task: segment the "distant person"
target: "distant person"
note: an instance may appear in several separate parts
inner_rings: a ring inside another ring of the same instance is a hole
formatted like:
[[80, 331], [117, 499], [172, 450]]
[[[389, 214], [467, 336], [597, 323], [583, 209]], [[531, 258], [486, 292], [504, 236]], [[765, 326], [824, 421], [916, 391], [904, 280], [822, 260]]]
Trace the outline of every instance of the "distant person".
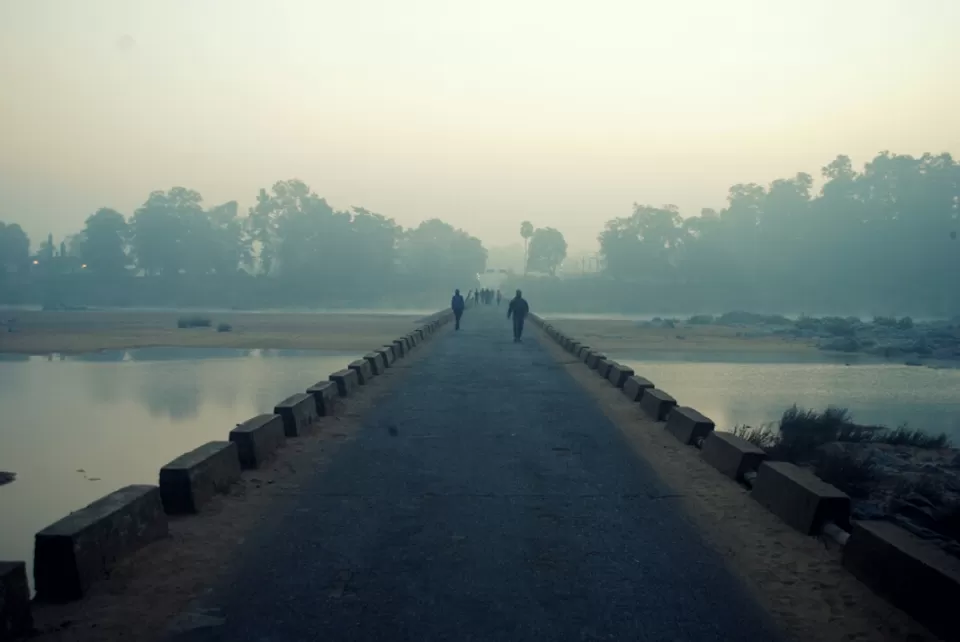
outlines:
[[475, 303], [478, 304], [479, 304], [480, 300], [480, 292], [478, 289], [475, 293]]
[[460, 322], [465, 306], [465, 302], [463, 297], [460, 293], [459, 289], [456, 289], [451, 301], [451, 307], [455, 317], [455, 330], [460, 330]]
[[515, 298], [511, 300], [508, 308], [507, 319], [513, 318], [513, 324], [514, 342], [517, 343], [521, 342], [522, 333], [525, 319], [529, 311], [529, 305], [522, 297], [521, 290], [517, 289]]
[[501, 291], [498, 289], [496, 292], [496, 300], [498, 307], [500, 306], [501, 302]]

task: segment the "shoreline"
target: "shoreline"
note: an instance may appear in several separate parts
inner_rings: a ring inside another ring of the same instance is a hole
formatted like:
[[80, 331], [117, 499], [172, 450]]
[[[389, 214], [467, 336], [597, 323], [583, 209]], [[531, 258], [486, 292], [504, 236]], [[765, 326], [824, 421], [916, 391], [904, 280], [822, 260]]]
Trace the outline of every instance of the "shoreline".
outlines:
[[[275, 350], [364, 351], [387, 340], [410, 331], [424, 316], [414, 312], [390, 314], [360, 313], [293, 313], [231, 311], [211, 314], [169, 310], [163, 311], [92, 310], [88, 311], [19, 311], [15, 314], [0, 314], [0, 353], [34, 356], [64, 355], [73, 356], [114, 351], [156, 348], [219, 348]], [[179, 318], [201, 316], [210, 320], [210, 327], [177, 328]], [[222, 323], [230, 325], [230, 331], [218, 332], [217, 326]]]

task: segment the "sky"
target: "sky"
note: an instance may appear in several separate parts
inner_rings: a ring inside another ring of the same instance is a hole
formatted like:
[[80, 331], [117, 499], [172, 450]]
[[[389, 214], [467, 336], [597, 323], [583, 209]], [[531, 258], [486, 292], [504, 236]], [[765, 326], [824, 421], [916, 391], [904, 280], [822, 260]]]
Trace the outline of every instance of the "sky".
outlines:
[[955, 0], [675, 0], [511, 1], [403, 0], [0, 0], [0, 221], [20, 222], [36, 244], [51, 231], [57, 239], [79, 230], [87, 216], [103, 205], [131, 214], [151, 191], [179, 185], [199, 190], [210, 206], [233, 199], [249, 207], [260, 188], [282, 179], [301, 178], [335, 207], [364, 206], [409, 227], [434, 216], [463, 227], [491, 246], [515, 243], [522, 220], [561, 229], [573, 250], [592, 249], [606, 219], [629, 215], [633, 203], [678, 205], [685, 216], [723, 205], [728, 186], [741, 182], [767, 182], [802, 171], [814, 174], [839, 153], [849, 154], [858, 166], [883, 149], [901, 153], [960, 152], [960, 3]]

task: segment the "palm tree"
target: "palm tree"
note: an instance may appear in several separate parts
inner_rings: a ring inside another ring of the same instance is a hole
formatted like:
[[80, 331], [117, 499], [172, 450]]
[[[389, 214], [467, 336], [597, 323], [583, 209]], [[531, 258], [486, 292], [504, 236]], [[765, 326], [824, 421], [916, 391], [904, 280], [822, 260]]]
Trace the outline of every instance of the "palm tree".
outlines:
[[528, 254], [528, 245], [529, 239], [534, 235], [534, 229], [532, 223], [528, 221], [522, 221], [520, 228], [520, 234], [524, 241], [524, 274], [527, 274]]

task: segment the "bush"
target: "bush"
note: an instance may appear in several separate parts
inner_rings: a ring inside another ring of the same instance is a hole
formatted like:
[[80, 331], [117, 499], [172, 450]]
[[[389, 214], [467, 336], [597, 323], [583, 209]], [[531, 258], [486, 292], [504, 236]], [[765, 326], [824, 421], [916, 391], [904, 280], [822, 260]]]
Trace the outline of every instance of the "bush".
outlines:
[[724, 325], [791, 325], [792, 322], [787, 318], [781, 315], [766, 315], [743, 311], [732, 311], [723, 314], [715, 320], [718, 323]]
[[217, 328], [217, 332], [221, 333], [228, 332], [232, 331], [232, 327], [230, 324], [226, 323], [220, 323]]
[[823, 455], [817, 463], [814, 472], [822, 480], [836, 487], [854, 498], [863, 498], [869, 495], [868, 484], [876, 478], [875, 464], [870, 458], [859, 459], [846, 452], [831, 452]]
[[181, 317], [178, 321], [178, 328], [184, 329], [185, 328], [211, 327], [212, 323], [211, 319], [197, 316], [192, 317]]
[[694, 315], [687, 320], [687, 324], [694, 325], [708, 325], [714, 323], [714, 317], [711, 315]]
[[882, 430], [877, 433], [873, 441], [877, 443], [882, 443], [896, 446], [900, 445], [931, 449], [937, 449], [949, 447], [951, 443], [947, 435], [942, 433], [937, 435], [933, 435], [919, 430], [911, 430], [905, 426], [901, 426], [896, 429], [891, 431]]
[[795, 327], [801, 330], [817, 330], [821, 325], [819, 320], [813, 317], [802, 316], [794, 322]]
[[769, 449], [775, 446], [779, 440], [779, 435], [767, 426], [763, 426], [756, 428], [746, 425], [737, 425], [733, 430], [733, 434], [762, 449]]
[[824, 331], [832, 335], [842, 337], [854, 337], [856, 326], [851, 320], [838, 317], [827, 317], [822, 319], [821, 326]]
[[908, 316], [901, 319], [897, 322], [897, 327], [902, 330], [909, 330], [913, 328], [914, 324], [911, 317]]
[[882, 327], [895, 327], [897, 324], [897, 320], [893, 317], [875, 316], [873, 320], [874, 325]]

